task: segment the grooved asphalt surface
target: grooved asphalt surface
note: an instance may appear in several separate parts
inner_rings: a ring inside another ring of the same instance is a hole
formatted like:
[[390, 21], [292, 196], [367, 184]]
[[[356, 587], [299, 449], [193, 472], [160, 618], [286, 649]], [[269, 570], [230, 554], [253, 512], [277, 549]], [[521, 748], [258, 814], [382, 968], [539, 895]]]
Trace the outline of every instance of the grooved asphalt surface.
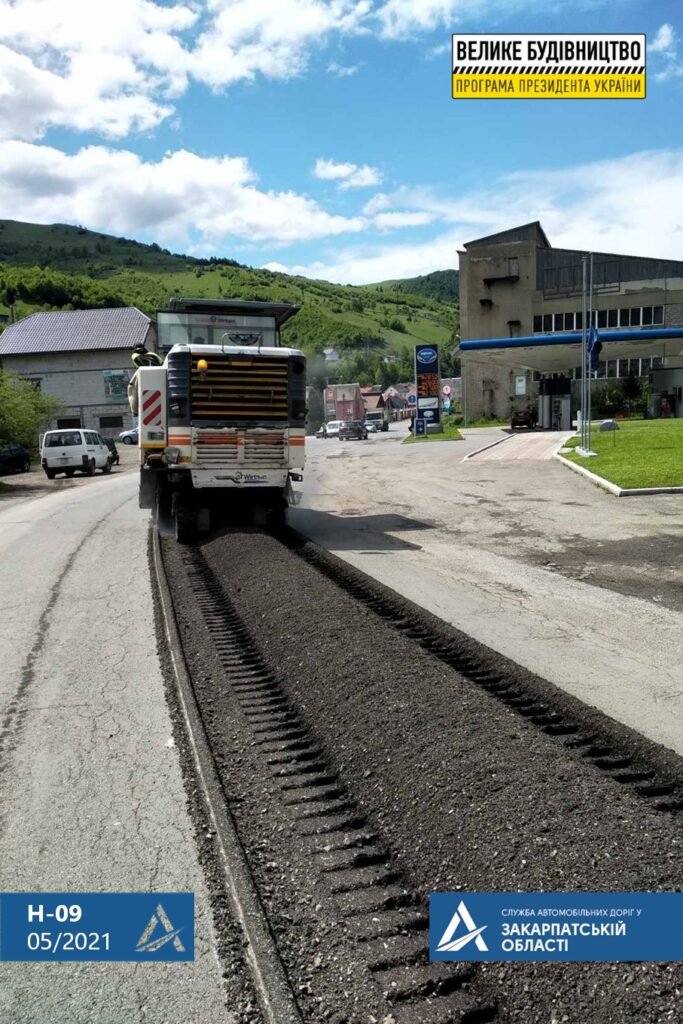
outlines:
[[4, 497], [0, 502], [0, 765], [0, 891], [194, 891], [196, 900], [196, 962], [183, 964], [89, 963], [0, 964], [0, 1023], [5, 1024], [223, 1024], [232, 1020], [213, 946], [211, 915], [189, 818], [157, 654], [146, 549], [148, 514], [137, 510], [136, 475], [115, 473], [51, 491], [36, 499]]
[[[683, 872], [681, 825], [584, 761], [576, 752], [564, 752], [556, 741], [411, 643], [270, 537], [253, 532], [233, 532], [203, 544], [205, 557], [297, 709], [308, 721], [369, 820], [387, 841], [412, 885], [425, 896], [432, 890], [509, 891], [596, 891], [679, 889]], [[661, 1024], [679, 1019], [683, 967], [679, 964], [515, 964], [482, 965], [475, 982], [498, 1000], [502, 1022], [592, 1024]], [[238, 729], [237, 719], [223, 703], [220, 677], [212, 674], [198, 649], [197, 660], [213, 716], [221, 708], [226, 736]], [[267, 823], [255, 805], [252, 810], [263, 844]], [[251, 776], [257, 793], [265, 782], [256, 770]]]
[[[289, 524], [330, 551], [488, 646], [660, 744], [683, 754], [683, 496], [671, 495], [616, 499], [554, 461], [462, 459], [466, 454], [502, 435], [498, 430], [469, 431], [463, 441], [400, 445], [405, 426], [394, 423], [387, 434], [374, 435], [366, 442], [337, 442], [307, 438], [307, 462], [300, 504], [289, 512]], [[489, 450], [501, 454], [514, 438]]]

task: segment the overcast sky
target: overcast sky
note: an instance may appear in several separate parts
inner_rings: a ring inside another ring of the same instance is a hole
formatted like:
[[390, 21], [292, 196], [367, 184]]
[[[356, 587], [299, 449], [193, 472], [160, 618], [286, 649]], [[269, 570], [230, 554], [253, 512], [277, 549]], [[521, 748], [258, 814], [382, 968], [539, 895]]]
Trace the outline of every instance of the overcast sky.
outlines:
[[[457, 266], [457, 250], [467, 239], [539, 218], [553, 244], [683, 259], [683, 143], [680, 112], [683, 98], [683, 6], [679, 0], [379, 0], [45, 0], [0, 0], [0, 217], [44, 223], [70, 222], [199, 255], [215, 255], [337, 281], [363, 283]], [[451, 100], [450, 36], [455, 31], [536, 32], [646, 32], [648, 36], [648, 97], [644, 101]]]

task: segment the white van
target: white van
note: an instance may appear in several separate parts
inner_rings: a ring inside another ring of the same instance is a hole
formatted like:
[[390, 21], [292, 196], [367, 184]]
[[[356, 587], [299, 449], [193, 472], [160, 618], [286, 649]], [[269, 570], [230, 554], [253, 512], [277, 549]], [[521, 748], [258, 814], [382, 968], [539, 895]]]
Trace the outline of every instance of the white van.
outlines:
[[53, 480], [58, 473], [64, 472], [67, 477], [72, 477], [77, 470], [91, 476], [100, 468], [104, 474], [110, 473], [112, 464], [111, 452], [98, 433], [90, 430], [76, 429], [60, 429], [46, 432], [43, 437], [41, 449], [41, 464], [49, 480]]

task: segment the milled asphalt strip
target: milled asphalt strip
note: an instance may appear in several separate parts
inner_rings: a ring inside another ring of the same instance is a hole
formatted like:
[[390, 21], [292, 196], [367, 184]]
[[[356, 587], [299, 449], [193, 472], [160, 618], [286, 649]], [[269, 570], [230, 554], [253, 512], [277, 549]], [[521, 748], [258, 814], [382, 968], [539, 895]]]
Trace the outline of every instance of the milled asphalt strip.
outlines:
[[159, 594], [166, 638], [180, 704], [197, 775], [214, 829], [226, 882], [226, 889], [234, 915], [241, 925], [248, 944], [246, 954], [262, 1011], [268, 1024], [304, 1024], [290, 986], [266, 917], [253, 881], [247, 860], [224, 796], [185, 662], [174, 613], [172, 599], [164, 572], [159, 534], [154, 530], [152, 545], [155, 575]]

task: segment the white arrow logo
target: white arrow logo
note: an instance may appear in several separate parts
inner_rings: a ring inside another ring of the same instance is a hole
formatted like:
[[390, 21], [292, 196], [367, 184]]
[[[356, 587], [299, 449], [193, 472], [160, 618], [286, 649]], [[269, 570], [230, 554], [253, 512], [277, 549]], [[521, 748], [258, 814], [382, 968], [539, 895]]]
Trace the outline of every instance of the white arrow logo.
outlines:
[[[179, 937], [180, 929], [175, 929], [160, 903], [158, 905], [136, 946], [136, 952], [155, 952], [171, 941], [177, 952], [182, 953], [186, 951]], [[159, 926], [164, 930], [164, 934], [159, 938], [152, 940], [152, 935]]]
[[[488, 948], [481, 934], [488, 926], [477, 927], [464, 902], [460, 901], [456, 910], [437, 947], [437, 952], [448, 952], [460, 950], [472, 940], [481, 952], [488, 952]], [[453, 936], [462, 921], [468, 932], [453, 941]]]

